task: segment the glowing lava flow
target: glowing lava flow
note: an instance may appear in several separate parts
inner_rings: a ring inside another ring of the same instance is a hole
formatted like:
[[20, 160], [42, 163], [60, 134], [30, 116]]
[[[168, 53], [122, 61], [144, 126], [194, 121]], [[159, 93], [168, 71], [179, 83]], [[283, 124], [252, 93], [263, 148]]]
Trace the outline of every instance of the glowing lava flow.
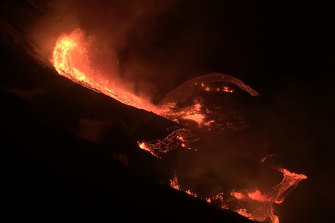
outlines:
[[[59, 74], [77, 83], [113, 98], [124, 104], [151, 112], [178, 123], [183, 120], [196, 123], [200, 127], [210, 128], [210, 126], [215, 125], [215, 120], [208, 117], [210, 111], [199, 102], [195, 101], [187, 106], [183, 107], [176, 106], [177, 102], [185, 99], [179, 97], [178, 92], [183, 92], [189, 96], [196, 91], [200, 89], [207, 92], [223, 92], [229, 94], [235, 92], [227, 84], [233, 85], [247, 92], [253, 96], [259, 95], [258, 93], [238, 79], [224, 74], [216, 73], [200, 76], [186, 82], [168, 94], [162, 102], [158, 105], [151, 103], [149, 99], [143, 98], [138, 96], [129, 89], [125, 87], [125, 83], [121, 81], [115, 81], [116, 74], [110, 74], [106, 75], [99, 72], [94, 67], [90, 60], [88, 51], [92, 46], [92, 38], [85, 38], [84, 34], [79, 28], [68, 34], [61, 34], [57, 41], [53, 52], [51, 61], [54, 67]], [[171, 98], [177, 99], [171, 101]], [[111, 77], [108, 80], [107, 76]]]
[[[136, 95], [129, 90], [122, 86], [121, 80], [118, 82], [108, 79], [103, 75], [95, 70], [91, 65], [88, 55], [88, 49], [90, 41], [85, 38], [83, 33], [79, 28], [68, 34], [62, 34], [58, 39], [54, 48], [51, 62], [58, 73], [63, 76], [86, 87], [111, 97], [124, 104], [155, 113], [156, 114], [162, 116], [175, 122], [179, 122], [179, 120], [190, 120], [196, 122], [199, 126], [208, 126], [215, 121], [205, 121], [206, 115], [201, 109], [201, 104], [195, 102], [195, 104], [182, 109], [174, 110], [176, 106], [172, 103], [168, 103], [158, 106], [153, 104], [149, 101]], [[143, 146], [140, 148], [145, 150]]]
[[262, 192], [258, 189], [243, 193], [239, 193], [243, 196], [235, 197], [241, 202], [241, 206], [248, 204], [253, 203], [253, 205], [257, 207], [252, 211], [248, 212], [245, 208], [241, 208], [235, 211], [241, 214], [252, 219], [260, 221], [264, 221], [269, 217], [272, 223], [279, 223], [279, 217], [274, 214], [274, 209], [273, 204], [279, 204], [283, 202], [287, 194], [294, 189], [301, 180], [307, 179], [306, 175], [302, 174], [298, 174], [291, 172], [283, 168], [277, 169], [283, 174], [283, 178], [281, 182], [273, 187], [267, 192]]
[[[124, 104], [151, 112], [168, 119], [177, 123], [184, 122], [196, 123], [199, 128], [210, 128], [217, 123], [213, 119], [208, 117], [210, 111], [199, 102], [195, 101], [187, 106], [181, 107], [177, 106], [175, 101], [171, 101], [171, 96], [175, 96], [176, 92], [172, 91], [159, 106], [150, 102], [150, 100], [138, 96], [129, 89], [127, 89], [122, 81], [117, 81], [112, 78], [115, 74], [104, 75], [96, 70], [90, 60], [88, 51], [92, 46], [92, 38], [85, 38], [84, 34], [79, 28], [68, 34], [61, 34], [57, 41], [53, 51], [51, 62], [58, 73], [63, 76], [71, 80], [84, 86], [113, 98]], [[219, 91], [229, 93], [234, 91], [224, 84], [231, 83], [246, 91], [252, 95], [257, 95], [257, 92], [253, 90], [238, 79], [222, 74], [210, 74], [198, 77], [180, 86], [179, 88], [189, 88], [183, 91], [188, 94], [197, 90], [193, 87], [198, 87], [204, 91]], [[177, 144], [184, 148], [190, 149], [186, 142], [182, 142], [176, 138], [177, 135], [183, 138], [187, 137], [188, 133], [183, 128], [177, 133], [172, 133], [164, 140], [160, 140], [153, 142], [139, 142], [139, 148], [149, 152], [156, 157], [160, 157], [167, 152], [175, 149]], [[219, 85], [214, 88], [211, 82], [220, 82], [222, 86]]]
[[[204, 121], [205, 115], [201, 109], [201, 103], [196, 103], [192, 106], [191, 106], [174, 111], [175, 105], [168, 103], [158, 106], [153, 104], [147, 99], [142, 98], [133, 93], [128, 89], [124, 87], [121, 81], [115, 81], [108, 79], [103, 75], [94, 69], [88, 55], [88, 49], [90, 45], [90, 40], [85, 39], [83, 32], [78, 28], [69, 34], [62, 34], [58, 39], [56, 43], [51, 61], [54, 67], [59, 74], [71, 80], [84, 86], [113, 98], [124, 104], [151, 112], [171, 120], [178, 123], [180, 119], [195, 121], [200, 126], [207, 126], [213, 121], [207, 122]], [[182, 128], [173, 132], [164, 139], [151, 142], [141, 142], [138, 144], [140, 149], [150, 152], [153, 155], [158, 158], [165, 154], [167, 152], [179, 148], [190, 148], [187, 143], [180, 139], [188, 137], [190, 131], [186, 129]]]
[[[306, 175], [293, 173], [285, 169], [282, 168], [278, 170], [284, 175], [282, 181], [278, 184], [269, 189], [269, 191], [265, 193], [257, 189], [253, 190], [245, 190], [237, 192], [235, 191], [231, 191], [230, 196], [225, 196], [221, 193], [209, 198], [202, 198], [209, 203], [212, 203], [217, 206], [223, 209], [228, 209], [233, 210], [242, 215], [253, 220], [264, 222], [268, 219], [273, 223], [279, 223], [279, 217], [274, 214], [274, 209], [273, 205], [282, 203], [288, 193], [294, 189], [301, 180], [307, 179]], [[188, 189], [184, 191], [179, 184], [176, 174], [170, 181], [170, 186], [175, 189], [186, 192], [186, 193], [195, 197], [198, 197], [198, 195]]]
[[[231, 94], [235, 91], [229, 85], [237, 87], [248, 93], [252, 96], [257, 96], [258, 93], [238, 79], [226, 75], [215, 73], [201, 76], [185, 82], [167, 95], [162, 101], [160, 105], [155, 105], [151, 103], [149, 99], [141, 98], [125, 87], [122, 82], [107, 78], [92, 67], [88, 54], [88, 50], [90, 45], [90, 40], [85, 39], [83, 32], [78, 28], [69, 34], [62, 34], [57, 41], [53, 53], [51, 62], [58, 73], [67, 78], [86, 87], [106, 95], [115, 99], [124, 104], [148, 111], [156, 114], [178, 123], [183, 121], [196, 123], [197, 127], [206, 129], [210, 131], [212, 126], [220, 126], [222, 122], [231, 123], [224, 119], [220, 121], [213, 117], [213, 113], [200, 102], [195, 100], [189, 104], [185, 103], [200, 89], [204, 92], [217, 92], [227, 94]], [[268, 219], [273, 223], [279, 223], [279, 218], [274, 213], [273, 204], [279, 204], [283, 202], [287, 194], [297, 186], [298, 182], [307, 178], [305, 175], [293, 173], [284, 168], [278, 169], [283, 175], [283, 180], [266, 192], [255, 190], [232, 191], [227, 195], [220, 193], [210, 198], [202, 198], [206, 201], [221, 208], [233, 210], [240, 214], [252, 219], [260, 221], [264, 221]], [[189, 128], [180, 128], [172, 132], [164, 138], [147, 142], [139, 141], [138, 144], [139, 148], [148, 152], [157, 158], [161, 158], [167, 152], [181, 148], [191, 149], [190, 144], [196, 141]], [[189, 190], [184, 190], [180, 187], [176, 175], [170, 182], [171, 187], [185, 192], [195, 197], [199, 196]], [[262, 163], [271, 156], [261, 159]], [[185, 104], [183, 108], [180, 104]]]
[[192, 136], [192, 134], [190, 130], [185, 128], [181, 128], [173, 131], [164, 138], [162, 139], [158, 139], [151, 141], [145, 141], [147, 142], [139, 141], [138, 144], [139, 148], [143, 150], [147, 151], [157, 158], [161, 158], [162, 156], [168, 152], [182, 148], [190, 149], [192, 148], [188, 145], [192, 142], [196, 141], [195, 139], [191, 140]]
[[52, 62], [57, 72], [61, 75], [84, 86], [111, 97], [127, 105], [146, 110], [167, 118], [173, 113], [174, 118], [180, 117], [183, 119], [187, 119], [195, 121], [200, 125], [202, 124], [204, 117], [200, 110], [201, 105], [197, 104], [187, 109], [187, 111], [182, 111], [178, 113], [171, 112], [171, 107], [166, 105], [162, 106], [156, 106], [149, 101], [137, 96], [129, 90], [121, 86], [122, 84], [111, 81], [95, 70], [90, 65], [90, 61], [88, 55], [88, 40], [85, 40], [83, 33], [79, 28], [68, 34], [62, 34], [57, 41], [53, 53]]
[[80, 84], [111, 97], [127, 105], [153, 112], [157, 114], [163, 113], [159, 109], [148, 100], [139, 97], [121, 86], [122, 84], [111, 81], [90, 67], [90, 61], [88, 57], [87, 43], [89, 42], [84, 39], [84, 35], [80, 29], [75, 29], [71, 34], [62, 34], [57, 41], [53, 53], [52, 62], [56, 70], [59, 74], [68, 78]]

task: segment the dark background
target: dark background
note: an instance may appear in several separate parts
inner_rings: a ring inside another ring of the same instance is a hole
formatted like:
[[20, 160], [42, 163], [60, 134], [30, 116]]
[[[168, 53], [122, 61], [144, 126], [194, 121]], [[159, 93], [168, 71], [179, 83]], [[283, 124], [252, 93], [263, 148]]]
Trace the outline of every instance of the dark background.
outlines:
[[[144, 16], [148, 11], [148, 16], [132, 19], [137, 7], [142, 6], [142, 2], [102, 1], [71, 1], [70, 7], [79, 19], [79, 24], [86, 32], [99, 33], [102, 40], [119, 25], [132, 24], [113, 43], [117, 43], [113, 50], [117, 54], [123, 78], [134, 81], [140, 92], [147, 85], [156, 102], [179, 84], [193, 77], [211, 72], [227, 73], [242, 80], [260, 93], [255, 120], [259, 120], [259, 129], [271, 143], [271, 151], [277, 154], [283, 166], [295, 172], [304, 173], [308, 176], [278, 209], [281, 222], [330, 222], [334, 195], [334, 154], [332, 140], [333, 131], [334, 93], [334, 7], [331, 3], [318, 1], [250, 1], [246, 3], [238, 1], [178, 1], [165, 4], [149, 1], [144, 4]], [[120, 216], [156, 219], [153, 214], [160, 214], [159, 220], [185, 213], [185, 218], [222, 219], [232, 223], [235, 217], [212, 208], [206, 204], [170, 189], [168, 185], [160, 184], [155, 160], [147, 154], [137, 150], [135, 136], [155, 134], [172, 124], [151, 114], [122, 105], [109, 98], [88, 90], [58, 76], [52, 68], [33, 59], [34, 43], [28, 33], [32, 26], [53, 13], [44, 2], [32, 1], [1, 1], [1, 43], [2, 47], [1, 96], [2, 137], [1, 160], [4, 212], [16, 217], [35, 216], [54, 216], [92, 214], [96, 216], [109, 213], [111, 217]], [[111, 22], [111, 31], [101, 32], [105, 27], [109, 27], [109, 14], [119, 22]], [[126, 154], [128, 166], [120, 161], [120, 154]], [[139, 74], [135, 76], [129, 75], [137, 70]], [[95, 129], [86, 133], [84, 128]], [[127, 14], [130, 5], [134, 9]], [[102, 16], [90, 17], [98, 14]]]

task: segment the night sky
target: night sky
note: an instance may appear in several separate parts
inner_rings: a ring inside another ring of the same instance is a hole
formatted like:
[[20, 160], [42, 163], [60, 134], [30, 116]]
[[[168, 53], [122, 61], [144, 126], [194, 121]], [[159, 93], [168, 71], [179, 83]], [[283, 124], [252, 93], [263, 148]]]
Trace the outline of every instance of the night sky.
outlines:
[[56, 221], [61, 221], [65, 215], [80, 216], [84, 215], [135, 218], [146, 220], [173, 219], [182, 214], [184, 219], [229, 222], [242, 222], [241, 218], [229, 212], [223, 212], [203, 202], [173, 190], [161, 180], [170, 177], [173, 170], [167, 167], [171, 163], [181, 169], [185, 167], [179, 164], [181, 155], [173, 154], [159, 162], [148, 154], [138, 149], [136, 143], [137, 137], [157, 137], [174, 124], [169, 121], [145, 111], [128, 107], [110, 98], [84, 88], [58, 75], [46, 61], [59, 34], [72, 31], [74, 27], [79, 27], [89, 35], [94, 34], [98, 43], [94, 56], [95, 62], [103, 70], [117, 69], [121, 78], [134, 84], [135, 92], [148, 95], [157, 103], [169, 92], [180, 84], [194, 77], [212, 72], [221, 72], [240, 79], [260, 93], [253, 103], [248, 114], [252, 124], [254, 134], [267, 143], [269, 152], [276, 154], [276, 162], [287, 169], [308, 175], [277, 209], [281, 223], [296, 222], [331, 222], [335, 183], [334, 178], [333, 114], [334, 110], [334, 67], [335, 33], [334, 4], [326, 2], [294, 1], [180, 1], [10, 1], [1, 2], [1, 27], [2, 68], [0, 80], [2, 130], [1, 163], [3, 211], [14, 218], [53, 216]]

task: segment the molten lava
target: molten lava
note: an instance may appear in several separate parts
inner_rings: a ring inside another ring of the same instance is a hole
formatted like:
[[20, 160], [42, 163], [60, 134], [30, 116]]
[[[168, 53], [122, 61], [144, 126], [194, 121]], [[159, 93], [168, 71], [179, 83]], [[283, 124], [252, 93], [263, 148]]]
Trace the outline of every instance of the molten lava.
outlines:
[[142, 142], [144, 141], [138, 142], [138, 144], [139, 148], [143, 150], [147, 151], [157, 158], [160, 158], [168, 152], [182, 148], [191, 149], [191, 148], [189, 144], [197, 140], [193, 139], [192, 138], [192, 134], [189, 129], [183, 128], [178, 129], [173, 131], [164, 138], [162, 139], [155, 139], [157, 140]]
[[149, 101], [137, 96], [122, 86], [122, 83], [118, 83], [110, 80], [95, 70], [91, 67], [87, 48], [89, 41], [85, 39], [83, 32], [79, 28], [68, 34], [62, 34], [57, 41], [53, 53], [52, 62], [57, 72], [61, 75], [68, 78], [73, 81], [111, 97], [127, 105], [153, 112], [157, 114], [163, 113]]
[[[193, 104], [183, 107], [179, 107], [175, 104], [180, 101], [180, 96], [176, 97], [176, 91], [184, 90], [185, 96], [193, 92], [200, 89], [204, 91], [217, 92], [217, 91], [231, 94], [235, 91], [226, 85], [231, 84], [236, 86], [247, 92], [253, 96], [257, 96], [258, 93], [238, 79], [223, 74], [215, 73], [201, 76], [186, 82], [167, 95], [163, 101], [158, 105], [151, 103], [149, 99], [137, 96], [132, 90], [125, 87], [125, 83], [121, 81], [117, 81], [112, 78], [115, 74], [103, 74], [97, 71], [90, 60], [89, 54], [89, 50], [92, 46], [93, 38], [85, 38], [84, 34], [79, 28], [68, 34], [61, 34], [57, 41], [53, 51], [51, 62], [58, 73], [67, 78], [86, 87], [111, 97], [124, 104], [151, 112], [175, 122], [179, 123], [183, 120], [190, 121], [198, 124], [198, 127], [209, 127], [215, 124], [215, 120], [209, 117], [210, 111], [198, 101], [193, 101]], [[111, 78], [107, 78], [109, 75]]]
[[[230, 192], [230, 197], [225, 197], [223, 193], [220, 193], [212, 197], [208, 198], [201, 198], [209, 202], [207, 203], [212, 203], [221, 208], [233, 210], [242, 215], [253, 220], [261, 221], [262, 222], [270, 219], [272, 223], [279, 223], [279, 219], [277, 215], [274, 214], [274, 209], [273, 205], [282, 203], [288, 193], [294, 189], [301, 180], [308, 179], [304, 174], [298, 174], [294, 173], [282, 168], [278, 170], [283, 173], [283, 178], [281, 182], [271, 188], [266, 192], [262, 192], [257, 189], [253, 190], [247, 189], [239, 192], [233, 191]], [[182, 190], [188, 194], [196, 197], [200, 197], [195, 193], [188, 189], [184, 190], [182, 188], [179, 184], [176, 174], [170, 181], [170, 186], [177, 190]], [[251, 208], [250, 207], [254, 208], [251, 210], [247, 210]]]
[[[214, 92], [218, 94], [233, 94], [235, 90], [231, 86], [237, 87], [253, 96], [257, 96], [258, 92], [251, 88], [238, 79], [222, 74], [215, 73], [201, 76], [188, 81], [178, 87], [167, 95], [159, 105], [152, 104], [149, 99], [138, 96], [121, 81], [107, 77], [111, 77], [115, 74], [106, 75], [99, 72], [95, 69], [90, 60], [89, 53], [93, 38], [85, 38], [84, 34], [79, 28], [68, 34], [62, 34], [58, 39], [54, 48], [51, 62], [58, 73], [67, 78], [86, 87], [106, 95], [115, 99], [124, 104], [149, 111], [175, 122], [184, 125], [168, 134], [165, 138], [148, 141], [138, 141], [139, 148], [150, 153], [157, 158], [161, 158], [165, 154], [173, 150], [182, 149], [192, 149], [191, 144], [197, 140], [192, 133], [189, 126], [193, 126], [193, 128], [201, 128], [210, 132], [213, 128], [220, 129], [229, 128], [232, 126], [236, 129], [241, 122], [238, 118], [235, 127], [232, 123], [227, 114], [223, 117], [221, 112], [216, 112], [207, 107], [201, 101], [193, 100], [195, 93], [200, 91], [209, 94]], [[220, 193], [212, 197], [207, 197], [201, 198], [212, 204], [224, 209], [230, 209], [242, 215], [255, 220], [262, 221], [271, 220], [272, 223], [279, 223], [279, 218], [274, 213], [274, 204], [279, 204], [283, 202], [287, 194], [297, 186], [298, 182], [307, 178], [304, 174], [298, 174], [291, 172], [283, 168], [278, 169], [283, 175], [282, 181], [278, 184], [266, 191], [262, 191], [248, 188], [240, 191], [232, 191], [228, 194]], [[184, 189], [180, 186], [176, 174], [170, 181], [170, 186], [177, 190], [183, 191], [195, 197], [200, 197], [189, 189]], [[264, 163], [265, 160], [274, 155], [270, 155], [262, 159], [259, 163]], [[218, 120], [215, 115], [221, 115]]]

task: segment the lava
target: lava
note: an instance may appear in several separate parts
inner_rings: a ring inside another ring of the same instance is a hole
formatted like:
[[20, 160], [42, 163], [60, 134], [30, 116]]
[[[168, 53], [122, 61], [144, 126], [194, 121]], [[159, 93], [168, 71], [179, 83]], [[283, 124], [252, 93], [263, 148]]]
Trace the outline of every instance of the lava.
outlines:
[[[95, 38], [85, 38], [84, 34], [79, 28], [68, 34], [61, 34], [56, 43], [53, 52], [51, 61], [56, 71], [61, 75], [75, 82], [93, 90], [113, 98], [126, 105], [151, 112], [184, 126], [174, 130], [168, 134], [165, 138], [153, 140], [144, 140], [138, 141], [139, 148], [148, 152], [156, 158], [161, 158], [168, 152], [180, 149], [192, 149], [192, 143], [198, 140], [191, 132], [190, 128], [202, 128], [209, 131], [214, 127], [221, 127], [223, 122], [228, 125], [229, 121], [219, 121], [211, 116], [215, 113], [206, 107], [201, 101], [194, 100], [187, 104], [186, 102], [194, 96], [195, 92], [201, 91], [209, 94], [213, 92], [223, 94], [233, 94], [235, 90], [231, 86], [237, 87], [253, 96], [257, 96], [258, 92], [246, 85], [238, 79], [224, 74], [214, 73], [197, 77], [187, 81], [172, 91], [157, 105], [152, 103], [149, 99], [138, 96], [122, 82], [109, 78], [95, 69], [90, 60], [89, 50]], [[207, 197], [201, 198], [212, 204], [224, 209], [230, 209], [246, 217], [259, 221], [271, 220], [272, 223], [279, 223], [279, 218], [274, 213], [274, 204], [279, 204], [283, 202], [287, 194], [294, 189], [301, 180], [308, 179], [304, 174], [297, 174], [283, 168], [277, 169], [283, 174], [283, 178], [281, 182], [266, 191], [262, 191], [257, 189], [246, 189], [239, 191], [232, 191], [228, 194], [219, 193], [212, 197]], [[176, 174], [170, 181], [170, 186], [176, 190], [180, 190], [195, 197], [200, 197], [189, 189], [184, 189], [180, 186]], [[264, 163], [265, 160], [274, 155], [269, 155], [261, 159], [259, 163]], [[191, 123], [189, 128], [187, 124], [180, 124], [184, 122]]]
[[68, 34], [62, 34], [58, 39], [56, 43], [51, 61], [54, 67], [59, 74], [67, 78], [84, 86], [111, 97], [124, 104], [151, 112], [169, 119], [178, 123], [178, 119], [185, 119], [194, 121], [201, 125], [203, 124], [205, 117], [201, 110], [201, 105], [198, 103], [181, 111], [177, 112], [172, 111], [173, 105], [167, 104], [160, 106], [155, 105], [148, 100], [138, 96], [130, 90], [125, 88], [122, 83], [110, 80], [106, 78], [100, 73], [94, 69], [89, 58], [88, 48], [90, 41], [84, 38], [84, 34], [79, 28]]
[[154, 156], [158, 158], [159, 158], [159, 156], [155, 154], [154, 150], [148, 147], [146, 143], [144, 142], [138, 142], [138, 145], [140, 149], [147, 151], [153, 155]]
[[181, 190], [178, 180], [178, 177], [177, 179], [176, 174], [170, 181], [170, 186], [173, 188], [177, 190]]
[[168, 134], [165, 138], [161, 139], [158, 139], [150, 141], [139, 141], [138, 144], [139, 148], [143, 150], [147, 151], [157, 158], [161, 158], [168, 152], [175, 150], [184, 148], [191, 149], [191, 148], [190, 144], [195, 141], [197, 140], [195, 139], [194, 139], [192, 134], [190, 130], [185, 128], [181, 128], [175, 130]]
[[[234, 190], [230, 192], [230, 197], [225, 197], [223, 193], [220, 193], [212, 197], [200, 198], [210, 203], [212, 203], [220, 208], [225, 209], [229, 209], [234, 211], [250, 219], [263, 222], [269, 219], [273, 223], [279, 223], [279, 217], [274, 214], [274, 204], [279, 204], [283, 202], [287, 194], [294, 189], [301, 180], [307, 179], [306, 175], [302, 174], [298, 174], [291, 172], [286, 169], [281, 168], [277, 170], [283, 174], [283, 178], [281, 182], [271, 188], [266, 192], [262, 192], [257, 189], [247, 189], [240, 191], [234, 191]], [[179, 183], [176, 175], [173, 177], [170, 181], [170, 186], [175, 189], [183, 191], [186, 193], [195, 197], [200, 197], [189, 189], [183, 190]], [[252, 206], [254, 207], [251, 211], [247, 208]]]
[[172, 179], [170, 179], [170, 186], [176, 190], [183, 191], [188, 194], [194, 197], [198, 197], [199, 196], [195, 193], [194, 193], [189, 189], [183, 190], [180, 185], [178, 181], [178, 179], [176, 175], [176, 173]]
[[83, 33], [79, 28], [68, 34], [62, 34], [57, 41], [53, 52], [53, 56], [51, 61], [57, 72], [61, 75], [70, 79], [71, 80], [96, 91], [102, 93], [115, 99], [124, 104], [149, 111], [158, 114], [163, 113], [159, 109], [148, 100], [139, 97], [122, 86], [122, 83], [117, 83], [106, 78], [100, 73], [95, 70], [91, 67], [88, 53], [88, 49], [89, 40], [86, 40]]
[[239, 192], [232, 191], [231, 194], [233, 196], [237, 199], [240, 200], [243, 198], [243, 194]]
[[177, 88], [166, 96], [159, 105], [153, 104], [149, 99], [137, 96], [132, 90], [125, 87], [125, 83], [111, 79], [105, 78], [108, 76], [116, 76], [116, 74], [110, 74], [106, 75], [101, 73], [95, 69], [89, 57], [89, 51], [94, 41], [94, 37], [86, 38], [82, 30], [78, 28], [73, 31], [69, 34], [62, 33], [57, 40], [53, 52], [51, 62], [58, 73], [67, 78], [86, 87], [106, 95], [115, 99], [124, 104], [151, 112], [175, 122], [180, 123], [182, 120], [196, 123], [200, 127], [210, 128], [216, 121], [208, 117], [210, 112], [198, 101], [194, 101], [192, 105], [181, 107], [176, 106], [176, 102], [180, 102], [179, 97], [176, 97], [176, 89], [178, 93], [183, 88], [188, 88], [183, 91], [187, 96], [195, 91], [199, 87], [205, 91], [219, 91], [231, 94], [235, 91], [225, 84], [229, 83], [236, 86], [247, 92], [253, 96], [258, 96], [257, 92], [237, 79], [224, 74], [214, 73], [197, 77], [185, 83]]

